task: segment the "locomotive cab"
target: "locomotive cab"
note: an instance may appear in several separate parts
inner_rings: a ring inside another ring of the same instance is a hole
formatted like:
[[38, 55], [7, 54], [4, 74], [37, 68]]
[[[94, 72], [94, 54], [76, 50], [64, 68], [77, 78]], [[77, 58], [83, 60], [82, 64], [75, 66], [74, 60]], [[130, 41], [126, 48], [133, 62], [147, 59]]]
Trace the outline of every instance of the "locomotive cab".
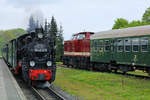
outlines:
[[70, 40], [79, 40], [86, 39], [90, 39], [90, 36], [95, 33], [89, 32], [82, 32], [77, 34], [72, 35], [72, 39]]

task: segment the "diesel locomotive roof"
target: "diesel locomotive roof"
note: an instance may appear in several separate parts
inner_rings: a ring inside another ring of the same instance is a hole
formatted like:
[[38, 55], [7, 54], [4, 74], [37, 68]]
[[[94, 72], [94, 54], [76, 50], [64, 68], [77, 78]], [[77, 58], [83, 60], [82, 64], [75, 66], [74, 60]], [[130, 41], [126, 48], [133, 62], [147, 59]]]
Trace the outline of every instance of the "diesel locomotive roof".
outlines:
[[145, 25], [147, 26], [141, 26], [129, 28], [121, 29], [110, 30], [108, 31], [98, 32], [95, 34], [91, 36], [91, 41], [92, 39], [96, 39], [111, 38], [126, 37], [135, 36], [150, 35], [150, 25]]

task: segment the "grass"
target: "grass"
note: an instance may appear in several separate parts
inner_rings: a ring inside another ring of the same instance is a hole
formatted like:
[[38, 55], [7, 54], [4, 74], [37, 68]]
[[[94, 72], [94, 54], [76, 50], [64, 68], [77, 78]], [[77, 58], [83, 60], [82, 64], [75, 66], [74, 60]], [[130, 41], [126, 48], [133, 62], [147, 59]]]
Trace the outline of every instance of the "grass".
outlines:
[[149, 100], [150, 98], [150, 94], [149, 96], [150, 90], [150, 80], [139, 79], [132, 77], [128, 77], [120, 75], [118, 75], [110, 73], [91, 72], [82, 70], [72, 69], [60, 67], [57, 67], [57, 72], [56, 79], [54, 83], [54, 84], [60, 87], [65, 91], [73, 95], [85, 100]]
[[133, 72], [128, 72], [128, 73], [137, 75], [148, 76], [148, 73], [144, 72], [140, 70], [137, 70]]
[[56, 64], [64, 64], [61, 62], [56, 62]]

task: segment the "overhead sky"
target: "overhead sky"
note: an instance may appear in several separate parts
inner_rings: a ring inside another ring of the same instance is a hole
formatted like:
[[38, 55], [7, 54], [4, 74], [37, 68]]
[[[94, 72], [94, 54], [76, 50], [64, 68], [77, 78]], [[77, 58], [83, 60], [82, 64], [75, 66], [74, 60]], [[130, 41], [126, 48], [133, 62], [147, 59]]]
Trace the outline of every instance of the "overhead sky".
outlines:
[[150, 7], [150, 0], [0, 0], [0, 30], [2, 30], [14, 28], [22, 28], [26, 29], [28, 26], [28, 19], [30, 15], [35, 13], [36, 14], [41, 17], [46, 18], [50, 21], [51, 17], [51, 16], [55, 16], [56, 21], [59, 25], [62, 24], [64, 31], [64, 36], [65, 40], [70, 39], [71, 35], [78, 32], [84, 31], [88, 31], [97, 32], [111, 29], [114, 23], [114, 20], [121, 17], [126, 19], [130, 21], [135, 20], [141, 20], [142, 16], [146, 9], [146, 8]]

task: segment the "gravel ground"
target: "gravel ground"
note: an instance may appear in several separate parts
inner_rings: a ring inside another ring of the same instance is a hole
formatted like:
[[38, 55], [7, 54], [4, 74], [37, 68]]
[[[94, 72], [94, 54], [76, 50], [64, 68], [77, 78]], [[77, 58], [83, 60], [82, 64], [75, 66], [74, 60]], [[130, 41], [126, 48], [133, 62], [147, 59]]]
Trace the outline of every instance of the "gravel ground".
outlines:
[[22, 90], [27, 99], [28, 100], [38, 100], [38, 99], [33, 93], [30, 89], [21, 78], [17, 76], [18, 77], [15, 77], [17, 82]]

